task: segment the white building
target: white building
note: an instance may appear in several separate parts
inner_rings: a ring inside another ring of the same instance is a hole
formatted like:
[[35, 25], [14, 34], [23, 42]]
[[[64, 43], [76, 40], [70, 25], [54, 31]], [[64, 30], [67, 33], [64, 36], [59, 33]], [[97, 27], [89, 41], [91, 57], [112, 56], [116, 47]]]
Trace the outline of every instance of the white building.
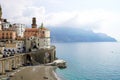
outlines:
[[24, 35], [24, 33], [26, 25], [25, 24], [15, 23], [14, 25], [13, 23], [13, 28], [15, 28], [16, 32], [18, 37], [23, 37]]
[[8, 22], [4, 22], [2, 23], [3, 29], [8, 29], [10, 27], [10, 23]]

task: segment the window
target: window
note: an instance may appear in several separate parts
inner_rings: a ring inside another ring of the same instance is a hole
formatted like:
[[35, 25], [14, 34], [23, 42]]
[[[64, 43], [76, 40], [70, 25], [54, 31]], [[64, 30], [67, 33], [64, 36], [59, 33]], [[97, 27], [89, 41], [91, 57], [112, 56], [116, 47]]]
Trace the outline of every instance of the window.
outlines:
[[4, 36], [2, 36], [2, 39], [4, 39]]
[[20, 44], [17, 45], [20, 46]]
[[12, 35], [12, 33], [9, 34]]
[[39, 47], [39, 42], [38, 45]]
[[43, 33], [44, 35], [44, 30]]
[[12, 36], [10, 36], [10, 39], [12, 39]]
[[8, 33], [6, 33], [6, 39], [8, 39]]

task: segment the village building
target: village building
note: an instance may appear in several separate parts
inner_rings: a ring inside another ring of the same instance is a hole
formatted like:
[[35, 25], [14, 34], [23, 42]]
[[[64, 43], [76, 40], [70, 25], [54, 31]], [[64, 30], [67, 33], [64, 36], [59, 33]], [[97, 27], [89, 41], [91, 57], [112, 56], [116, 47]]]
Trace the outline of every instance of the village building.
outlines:
[[14, 28], [16, 32], [18, 38], [19, 37], [24, 37], [24, 33], [26, 26], [25, 24], [16, 23], [12, 25], [12, 28]]
[[48, 37], [49, 39], [50, 35], [50, 30], [44, 27], [43, 24], [43, 22], [39, 28], [26, 28], [24, 34], [24, 38], [30, 38], [32, 36], [40, 37], [43, 38]]
[[46, 49], [50, 48], [50, 30], [44, 27], [43, 24], [43, 22], [39, 28], [29, 28], [28, 30], [28, 27], [25, 31], [24, 36], [26, 39], [25, 38], [26, 42], [26, 49], [27, 53], [29, 51], [31, 51], [31, 49], [36, 49], [34, 48], [39, 49], [44, 49], [48, 48]]
[[0, 46], [0, 58], [4, 57], [3, 56], [4, 50], [4, 46]]
[[22, 40], [16, 40], [13, 42], [6, 42], [3, 52], [3, 55], [7, 55], [8, 56], [13, 55], [17, 53], [23, 53], [24, 51], [24, 46], [25, 48], [24, 43], [24, 41]]
[[17, 47], [16, 45], [16, 51], [17, 53], [21, 53], [25, 52], [25, 44], [23, 39], [18, 39], [12, 42], [15, 43], [16, 43]]
[[1, 55], [4, 51], [4, 46], [0, 46], [0, 53]]
[[2, 31], [1, 29], [0, 34], [0, 40], [15, 40], [16, 38], [16, 32], [14, 31]]
[[0, 58], [3, 58], [0, 61], [1, 65], [0, 63], [1, 67], [0, 74], [6, 74], [7, 71], [11, 71], [20, 67], [20, 66], [29, 65], [33, 65], [44, 64], [53, 62], [56, 58], [56, 48], [55, 46], [51, 46], [50, 41], [50, 30], [44, 27], [42, 22], [41, 27], [37, 27], [36, 20], [35, 16], [34, 18], [33, 16], [32, 21], [31, 28], [25, 28], [27, 27], [23, 24], [18, 23], [12, 24], [5, 19], [2, 18], [2, 9], [0, 5]]
[[17, 47], [16, 43], [6, 43], [5, 46], [3, 54], [4, 57], [10, 56], [15, 54], [16, 52], [16, 47]]
[[[2, 14], [1, 7], [0, 8], [0, 42], [1, 48], [0, 46], [1, 50], [0, 48], [2, 54], [3, 54], [4, 57], [13, 55], [17, 53], [24, 53], [28, 52], [37, 51], [42, 49], [46, 50], [50, 50], [51, 46], [50, 41], [50, 30], [44, 27], [43, 22], [40, 27], [37, 27], [36, 20], [35, 16], [34, 18], [33, 16], [32, 21], [31, 28], [26, 28], [26, 25], [24, 24], [19, 23], [11, 24], [9, 24], [11, 23], [6, 20], [8, 19], [3, 19], [1, 18]], [[48, 54], [51, 55], [50, 53], [46, 52], [44, 56], [45, 56], [47, 60], [48, 57]], [[49, 59], [48, 63], [50, 61]]]
[[7, 21], [7, 19], [3, 19], [2, 24], [2, 30], [6, 30], [11, 26], [10, 22]]

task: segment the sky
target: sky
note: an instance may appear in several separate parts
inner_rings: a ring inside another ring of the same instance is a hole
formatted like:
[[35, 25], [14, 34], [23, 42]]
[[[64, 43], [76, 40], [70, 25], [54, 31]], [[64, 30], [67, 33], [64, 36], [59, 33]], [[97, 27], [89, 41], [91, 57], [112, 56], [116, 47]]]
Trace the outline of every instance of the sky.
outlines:
[[28, 26], [31, 25], [31, 19], [32, 17], [36, 17], [38, 26], [43, 22], [46, 27], [48, 26], [57, 27], [68, 27], [80, 28], [84, 29], [91, 30], [98, 33], [104, 33], [110, 36], [116, 38], [119, 42], [120, 40], [120, 4], [119, 6], [120, 0], [0, 0], [0, 3], [2, 7], [3, 15], [2, 17], [7, 19], [12, 23], [22, 23], [28, 25]]

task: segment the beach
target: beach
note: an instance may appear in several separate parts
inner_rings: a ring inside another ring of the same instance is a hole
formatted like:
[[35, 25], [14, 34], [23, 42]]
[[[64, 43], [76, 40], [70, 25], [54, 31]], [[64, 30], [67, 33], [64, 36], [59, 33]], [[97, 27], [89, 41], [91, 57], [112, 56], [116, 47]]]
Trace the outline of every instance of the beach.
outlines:
[[58, 79], [54, 71], [55, 68], [52, 66], [47, 66], [41, 65], [39, 66], [29, 66], [17, 71], [18, 72], [14, 73], [14, 74], [11, 78], [10, 76], [10, 80], [58, 80]]

